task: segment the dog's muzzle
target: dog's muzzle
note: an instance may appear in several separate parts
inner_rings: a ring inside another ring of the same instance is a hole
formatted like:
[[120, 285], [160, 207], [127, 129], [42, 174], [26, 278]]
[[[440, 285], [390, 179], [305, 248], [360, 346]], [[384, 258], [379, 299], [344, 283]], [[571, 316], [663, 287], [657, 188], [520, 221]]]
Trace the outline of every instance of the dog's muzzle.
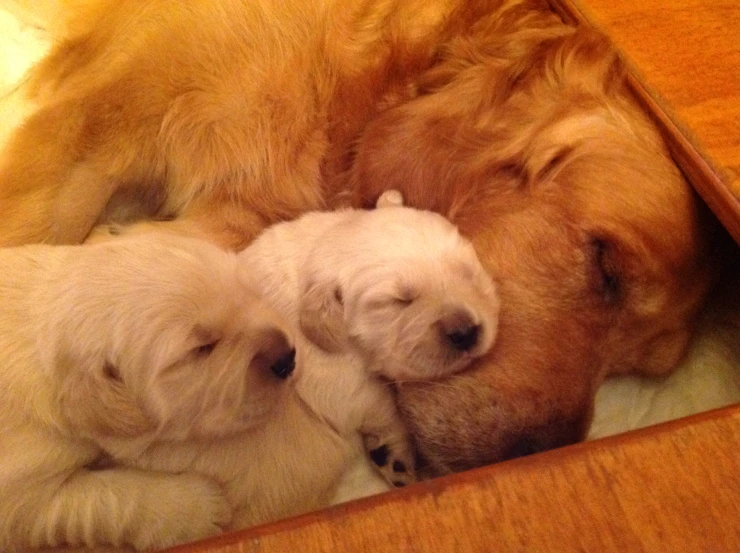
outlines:
[[281, 379], [286, 379], [294, 372], [296, 365], [296, 350], [287, 335], [282, 331], [276, 328], [269, 328], [260, 338], [261, 342], [259, 351], [255, 357], [259, 362], [259, 366], [265, 370], [269, 370], [275, 376]]
[[481, 326], [474, 321], [472, 316], [466, 310], [458, 310], [442, 318], [440, 322], [443, 335], [443, 340], [454, 349], [461, 352], [469, 351], [475, 348], [478, 343], [481, 332]]
[[293, 348], [286, 354], [285, 354], [272, 364], [271, 370], [278, 378], [285, 379], [294, 371], [295, 367], [296, 350]]

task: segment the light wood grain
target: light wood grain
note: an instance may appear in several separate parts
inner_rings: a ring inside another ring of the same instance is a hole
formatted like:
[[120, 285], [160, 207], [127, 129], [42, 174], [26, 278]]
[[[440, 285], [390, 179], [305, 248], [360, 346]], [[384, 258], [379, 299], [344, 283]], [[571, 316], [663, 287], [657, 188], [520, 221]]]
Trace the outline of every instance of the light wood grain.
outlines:
[[740, 552], [740, 432], [740, 405], [613, 438], [582, 444], [418, 485], [382, 496], [286, 521], [171, 550], [178, 553], [249, 553], [468, 552], [661, 552]]

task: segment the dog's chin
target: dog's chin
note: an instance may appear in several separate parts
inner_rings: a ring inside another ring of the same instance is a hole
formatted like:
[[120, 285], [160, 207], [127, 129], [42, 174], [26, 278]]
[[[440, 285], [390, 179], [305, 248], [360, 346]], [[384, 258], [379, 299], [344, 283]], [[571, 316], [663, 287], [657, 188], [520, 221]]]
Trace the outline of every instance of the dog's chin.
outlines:
[[[574, 443], [583, 439], [591, 418], [592, 402], [588, 387], [562, 383], [553, 390], [548, 381], [543, 381], [542, 388], [536, 389], [529, 386], [512, 388], [512, 379], [505, 376], [487, 382], [471, 372], [463, 372], [455, 376], [433, 382], [402, 382], [395, 385], [397, 402], [401, 416], [413, 438], [416, 451], [421, 458], [422, 474], [436, 476], [462, 471]], [[554, 414], [551, 408], [551, 395], [558, 395], [558, 410]]]

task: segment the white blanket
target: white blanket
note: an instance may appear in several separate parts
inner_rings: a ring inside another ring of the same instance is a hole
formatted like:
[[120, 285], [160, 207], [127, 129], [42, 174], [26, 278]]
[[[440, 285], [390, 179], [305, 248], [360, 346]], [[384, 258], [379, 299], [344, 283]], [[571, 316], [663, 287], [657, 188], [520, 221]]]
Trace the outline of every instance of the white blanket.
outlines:
[[[663, 379], [645, 379], [637, 377], [611, 378], [598, 391], [595, 416], [589, 437], [596, 438], [615, 434], [723, 406], [740, 402], [740, 324], [719, 324], [715, 322], [703, 325], [688, 357], [675, 373]], [[19, 115], [12, 102], [8, 101], [25, 71], [47, 51], [51, 44], [50, 36], [44, 29], [44, 14], [56, 9], [56, 0], [0, 0], [0, 147], [4, 136], [17, 122]]]

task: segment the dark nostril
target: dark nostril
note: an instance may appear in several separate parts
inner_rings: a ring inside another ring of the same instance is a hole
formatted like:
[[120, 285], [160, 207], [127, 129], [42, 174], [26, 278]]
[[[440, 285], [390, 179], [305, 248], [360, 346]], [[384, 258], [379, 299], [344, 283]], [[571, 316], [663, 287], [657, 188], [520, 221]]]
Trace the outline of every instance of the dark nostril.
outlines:
[[446, 335], [452, 347], [460, 351], [467, 351], [474, 347], [478, 341], [480, 329], [480, 325], [469, 325], [449, 332]]
[[288, 353], [277, 360], [271, 367], [271, 371], [278, 377], [285, 380], [295, 369], [295, 363], [296, 351], [293, 347]]

